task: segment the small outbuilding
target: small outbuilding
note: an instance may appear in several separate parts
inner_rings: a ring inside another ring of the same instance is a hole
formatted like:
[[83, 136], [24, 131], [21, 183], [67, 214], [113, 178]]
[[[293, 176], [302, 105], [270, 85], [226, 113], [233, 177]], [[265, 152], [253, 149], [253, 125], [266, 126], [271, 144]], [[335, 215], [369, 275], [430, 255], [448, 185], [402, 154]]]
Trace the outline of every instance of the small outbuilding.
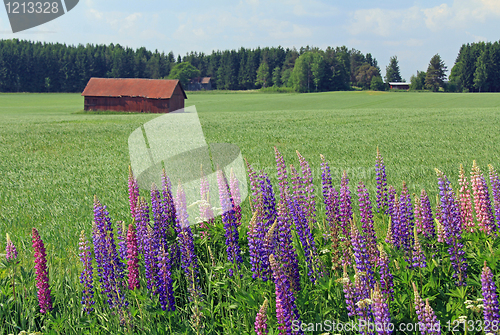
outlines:
[[410, 86], [410, 83], [398, 82], [389, 82], [390, 89], [394, 89], [409, 90]]
[[211, 77], [198, 77], [191, 79], [189, 83], [188, 84], [188, 90], [191, 91], [208, 90], [212, 90], [212, 88]]
[[85, 97], [84, 102], [84, 111], [90, 111], [105, 110], [135, 112], [154, 113], [167, 113], [184, 108], [184, 101], [187, 97], [179, 80], [147, 79], [121, 78], [91, 78], [88, 83], [82, 94]]

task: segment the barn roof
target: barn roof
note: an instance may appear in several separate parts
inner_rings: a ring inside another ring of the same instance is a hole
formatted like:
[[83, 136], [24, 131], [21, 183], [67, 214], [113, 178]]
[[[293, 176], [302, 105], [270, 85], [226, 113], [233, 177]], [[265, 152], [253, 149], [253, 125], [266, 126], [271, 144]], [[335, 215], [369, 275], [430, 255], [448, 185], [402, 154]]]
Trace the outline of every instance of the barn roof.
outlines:
[[188, 99], [179, 81], [180, 80], [147, 79], [121, 78], [90, 78], [89, 82], [81, 95], [86, 96], [115, 97], [142, 97], [156, 99], [170, 99], [175, 89], [179, 84], [185, 99]]

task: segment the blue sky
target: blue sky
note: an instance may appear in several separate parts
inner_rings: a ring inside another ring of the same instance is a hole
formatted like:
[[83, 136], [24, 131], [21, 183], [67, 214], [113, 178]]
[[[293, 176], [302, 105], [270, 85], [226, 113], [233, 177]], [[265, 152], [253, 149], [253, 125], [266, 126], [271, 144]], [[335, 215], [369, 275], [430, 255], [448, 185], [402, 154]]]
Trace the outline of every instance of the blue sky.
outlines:
[[71, 12], [55, 20], [27, 31], [12, 34], [5, 10], [0, 10], [0, 39], [14, 38], [71, 44], [102, 43], [116, 43], [134, 48], [144, 46], [150, 50], [171, 51], [176, 55], [194, 51], [209, 53], [214, 50], [263, 47], [268, 46], [299, 47], [308, 45], [323, 48], [345, 45], [349, 48], [355, 48], [364, 53], [370, 52], [377, 59], [383, 74], [391, 56], [397, 55], [403, 78], [407, 79], [418, 70], [426, 70], [429, 60], [434, 54], [439, 53], [450, 71], [462, 43], [500, 40], [500, 0], [400, 1], [393, 0], [380, 2], [361, 0], [346, 1], [298, 0], [214, 0], [210, 1], [120, 0], [82, 0]]

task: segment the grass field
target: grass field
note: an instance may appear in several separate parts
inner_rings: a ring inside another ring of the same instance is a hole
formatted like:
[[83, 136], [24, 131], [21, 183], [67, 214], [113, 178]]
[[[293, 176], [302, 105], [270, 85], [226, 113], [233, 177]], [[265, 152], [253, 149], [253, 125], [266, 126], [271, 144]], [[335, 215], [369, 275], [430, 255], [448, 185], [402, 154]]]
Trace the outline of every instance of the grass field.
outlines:
[[[329, 161], [334, 180], [339, 184], [342, 171], [346, 170], [353, 185], [364, 179], [372, 196], [375, 189], [375, 153], [378, 145], [387, 167], [388, 182], [400, 190], [402, 181], [407, 181], [410, 193], [416, 193], [425, 188], [433, 201], [438, 191], [434, 167], [443, 170], [456, 188], [459, 164], [463, 163], [468, 172], [474, 159], [485, 172], [487, 163], [500, 170], [500, 94], [393, 93], [377, 92], [342, 92], [299, 94], [221, 93], [188, 93], [187, 106], [196, 105], [207, 143], [231, 143], [239, 146], [244, 157], [256, 168], [268, 172], [276, 182], [273, 146], [278, 147], [288, 164], [299, 165], [294, 150], [299, 151], [312, 165], [316, 188], [320, 187], [320, 153]], [[82, 114], [83, 98], [78, 94], [0, 94], [0, 251], [5, 250], [5, 233], [10, 233], [17, 242], [21, 256], [29, 253], [31, 227], [38, 228], [42, 233], [55, 274], [67, 272], [72, 284], [77, 285], [79, 271], [77, 243], [79, 231], [90, 227], [94, 194], [107, 206], [114, 220], [126, 219], [130, 216], [127, 195], [127, 176], [129, 161], [127, 139], [132, 131], [158, 115], [130, 114]], [[245, 209], [243, 222], [248, 221], [250, 213]], [[76, 307], [80, 301], [72, 301]], [[63, 294], [56, 299], [65, 299]]]

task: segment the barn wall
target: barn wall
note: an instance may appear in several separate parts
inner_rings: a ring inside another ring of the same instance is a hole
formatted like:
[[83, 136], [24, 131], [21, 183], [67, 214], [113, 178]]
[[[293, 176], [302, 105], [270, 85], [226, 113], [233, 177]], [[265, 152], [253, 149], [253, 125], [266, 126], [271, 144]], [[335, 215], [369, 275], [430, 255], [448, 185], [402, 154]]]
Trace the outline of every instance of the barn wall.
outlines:
[[137, 112], [160, 113], [169, 113], [169, 99], [150, 99], [139, 97], [90, 97], [85, 97], [84, 108], [86, 110], [101, 110], [122, 111]]
[[170, 100], [170, 111], [176, 111], [176, 110], [184, 108], [184, 95], [179, 85], [177, 85], [174, 91]]

